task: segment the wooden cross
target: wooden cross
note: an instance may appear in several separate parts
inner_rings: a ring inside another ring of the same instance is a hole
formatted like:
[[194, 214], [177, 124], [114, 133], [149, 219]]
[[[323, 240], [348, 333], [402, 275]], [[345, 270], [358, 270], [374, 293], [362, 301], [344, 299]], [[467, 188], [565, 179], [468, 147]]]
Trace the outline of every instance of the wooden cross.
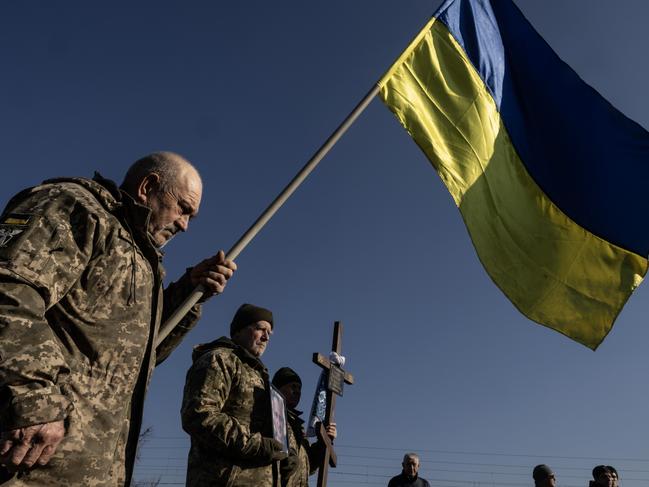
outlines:
[[[324, 422], [319, 423], [316, 432], [318, 438], [324, 445], [325, 451], [324, 456], [319, 466], [317, 487], [326, 487], [327, 483], [328, 467], [336, 468], [337, 462], [336, 454], [333, 448], [333, 442], [326, 433], [325, 425], [328, 425], [335, 421], [334, 416], [336, 395], [342, 395], [343, 382], [352, 385], [354, 381], [353, 376], [340, 367], [333, 364], [324, 356], [318, 353], [313, 353], [313, 362], [324, 369], [327, 375], [326, 406]], [[332, 351], [340, 355], [342, 346], [342, 323], [335, 321], [332, 346]]]

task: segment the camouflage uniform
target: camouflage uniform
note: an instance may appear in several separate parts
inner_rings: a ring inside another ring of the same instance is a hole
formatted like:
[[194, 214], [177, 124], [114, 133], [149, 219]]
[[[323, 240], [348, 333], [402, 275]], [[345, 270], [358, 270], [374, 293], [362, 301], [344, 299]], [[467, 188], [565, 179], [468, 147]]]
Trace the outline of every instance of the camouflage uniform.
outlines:
[[[319, 440], [311, 445], [305, 435], [304, 426], [304, 421], [300, 416], [302, 413], [296, 410], [288, 409], [287, 412], [289, 426], [288, 431], [289, 449], [297, 451], [297, 465], [290, 475], [282, 475], [282, 487], [309, 487], [308, 479], [310, 475], [314, 474], [323, 458], [325, 451], [324, 446]], [[285, 462], [283, 461], [280, 466], [283, 467]]]
[[272, 433], [268, 372], [262, 362], [226, 337], [222, 337], [215, 341], [195, 348], [192, 367], [188, 371], [181, 414], [183, 427], [191, 437], [191, 446], [188, 463], [187, 487], [271, 487], [279, 485], [276, 462], [272, 462], [272, 454], [266, 442]]
[[151, 211], [123, 193], [111, 182], [96, 175], [94, 180], [80, 178], [52, 180], [20, 193], [13, 198], [0, 218], [0, 427], [3, 431], [64, 419], [67, 433], [49, 464], [21, 474], [11, 485], [112, 487], [130, 484], [146, 389], [154, 366], [166, 357], [198, 319], [199, 310], [196, 306], [156, 351], [152, 346], [161, 320], [176, 307], [192, 288], [187, 274], [166, 289], [163, 297], [161, 255], [151, 242], [146, 230]]

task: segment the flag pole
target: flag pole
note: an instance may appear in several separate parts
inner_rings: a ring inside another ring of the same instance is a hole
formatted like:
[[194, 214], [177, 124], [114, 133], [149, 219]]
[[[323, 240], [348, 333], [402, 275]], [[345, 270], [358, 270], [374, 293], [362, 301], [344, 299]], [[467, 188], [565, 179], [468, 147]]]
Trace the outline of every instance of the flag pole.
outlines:
[[[270, 219], [306, 178], [349, 128], [379, 92], [380, 88], [378, 82], [368, 92], [352, 111], [298, 173], [244, 234], [226, 254], [226, 259], [234, 260]], [[161, 327], [158, 333], [155, 346], [159, 346], [186, 314], [205, 294], [205, 288], [200, 284], [170, 316]]]

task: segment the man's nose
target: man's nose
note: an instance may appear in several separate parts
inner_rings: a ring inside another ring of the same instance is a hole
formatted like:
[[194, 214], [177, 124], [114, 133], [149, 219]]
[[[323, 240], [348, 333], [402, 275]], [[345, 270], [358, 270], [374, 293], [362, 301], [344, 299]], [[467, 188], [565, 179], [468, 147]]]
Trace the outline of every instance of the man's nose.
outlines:
[[180, 216], [175, 222], [180, 231], [185, 232], [187, 231], [189, 223], [189, 216], [185, 215]]

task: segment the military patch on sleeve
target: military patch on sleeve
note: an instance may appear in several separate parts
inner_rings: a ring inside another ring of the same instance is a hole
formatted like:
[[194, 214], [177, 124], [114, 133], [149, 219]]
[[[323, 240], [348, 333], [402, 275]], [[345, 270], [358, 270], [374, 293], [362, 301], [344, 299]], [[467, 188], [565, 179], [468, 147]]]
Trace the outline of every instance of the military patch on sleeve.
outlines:
[[24, 214], [11, 213], [4, 216], [0, 221], [0, 247], [6, 247], [11, 241], [24, 232], [32, 218], [32, 215]]

